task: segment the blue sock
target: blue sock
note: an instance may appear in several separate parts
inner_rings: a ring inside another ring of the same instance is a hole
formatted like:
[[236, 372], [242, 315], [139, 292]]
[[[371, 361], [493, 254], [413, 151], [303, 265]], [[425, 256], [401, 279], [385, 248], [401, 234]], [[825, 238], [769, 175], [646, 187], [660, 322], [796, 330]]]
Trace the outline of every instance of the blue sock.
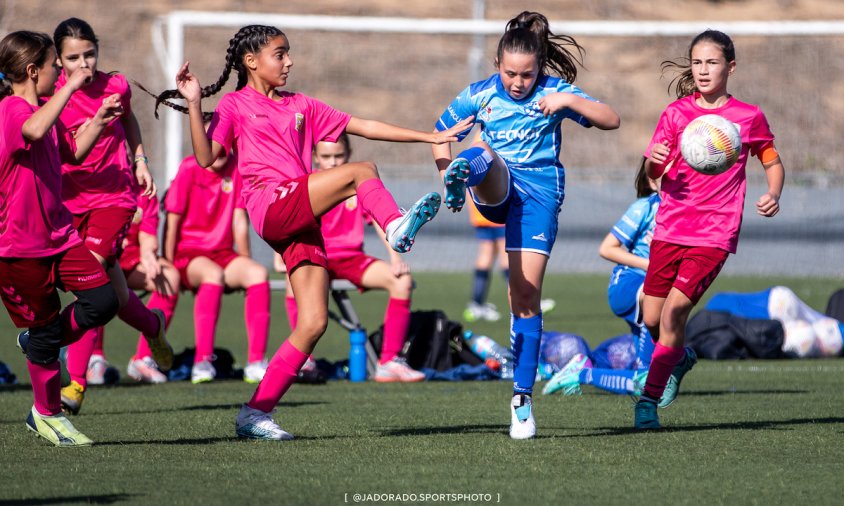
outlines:
[[467, 159], [470, 167], [470, 173], [467, 184], [471, 187], [477, 185], [483, 180], [491, 165], [493, 160], [492, 156], [485, 150], [479, 147], [471, 147], [458, 155], [459, 158]]
[[543, 323], [542, 314], [527, 318], [522, 318], [512, 315], [511, 334], [511, 345], [514, 358], [514, 394], [523, 394], [532, 395], [533, 388], [536, 377]]
[[603, 390], [618, 394], [626, 394], [633, 393], [634, 389], [633, 380], [638, 371], [627, 369], [609, 369], [587, 368], [580, 371], [580, 383], [594, 386]]
[[634, 367], [638, 369], [648, 369], [651, 361], [655, 345], [651, 335], [645, 326], [643, 324], [640, 334], [637, 338], [637, 352]]
[[474, 278], [472, 300], [478, 304], [483, 304], [486, 299], [488, 291], [490, 278], [490, 270], [484, 270], [476, 269], [474, 272]]

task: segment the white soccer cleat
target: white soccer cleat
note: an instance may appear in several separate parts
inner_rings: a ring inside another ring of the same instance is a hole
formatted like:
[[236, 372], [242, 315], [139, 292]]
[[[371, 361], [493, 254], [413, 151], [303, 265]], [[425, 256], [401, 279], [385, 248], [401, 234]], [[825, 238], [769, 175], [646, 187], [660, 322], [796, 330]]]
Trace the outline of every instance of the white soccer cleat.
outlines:
[[236, 435], [241, 438], [280, 441], [291, 440], [295, 438], [293, 436], [279, 427], [271, 417], [274, 412], [268, 413], [254, 409], [244, 403], [236, 419]]
[[245, 382], [253, 384], [260, 383], [266, 373], [268, 366], [268, 361], [264, 359], [259, 361], [251, 362], [244, 368], [243, 374], [243, 378]]
[[511, 416], [510, 437], [517, 440], [534, 438], [537, 430], [532, 408], [532, 400], [530, 395], [517, 394], [513, 396], [511, 403]]
[[216, 370], [209, 359], [194, 363], [191, 372], [191, 383], [196, 384], [214, 381], [216, 375]]
[[425, 374], [410, 367], [405, 360], [398, 357], [396, 357], [391, 360], [383, 364], [378, 365], [374, 376], [374, 380], [381, 383], [400, 382], [417, 382], [425, 380]]
[[128, 364], [127, 369], [127, 375], [138, 382], [154, 384], [160, 384], [168, 381], [168, 377], [159, 370], [158, 366], [150, 355], [141, 359], [131, 359]]

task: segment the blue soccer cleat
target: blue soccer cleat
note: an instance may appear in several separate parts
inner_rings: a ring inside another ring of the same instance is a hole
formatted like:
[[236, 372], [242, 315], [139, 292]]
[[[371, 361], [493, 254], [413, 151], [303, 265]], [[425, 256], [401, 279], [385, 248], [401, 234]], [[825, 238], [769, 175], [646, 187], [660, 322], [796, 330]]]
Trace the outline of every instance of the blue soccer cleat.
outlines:
[[471, 169], [468, 160], [461, 158], [455, 158], [449, 165], [445, 171], [444, 179], [445, 189], [445, 203], [447, 208], [455, 212], [460, 211], [465, 203], [467, 185]]
[[564, 395], [578, 395], [582, 394], [579, 378], [580, 378], [580, 373], [585, 367], [589, 359], [585, 354], [577, 353], [570, 360], [563, 368], [553, 375], [541, 392], [546, 395], [562, 390]]
[[419, 199], [410, 209], [405, 212], [401, 218], [395, 220], [389, 224], [385, 232], [387, 241], [392, 249], [400, 253], [409, 252], [415, 240], [416, 235], [423, 225], [432, 220], [439, 210], [441, 202], [441, 198], [439, 194], [435, 192], [431, 192]]
[[637, 430], [657, 430], [662, 429], [657, 411], [657, 403], [641, 399], [634, 405], [634, 428]]
[[696, 354], [690, 347], [686, 347], [684, 356], [680, 363], [676, 365], [669, 379], [663, 394], [659, 402], [659, 408], [667, 408], [675, 401], [679, 393], [680, 384], [683, 378], [694, 366], [698, 360]]

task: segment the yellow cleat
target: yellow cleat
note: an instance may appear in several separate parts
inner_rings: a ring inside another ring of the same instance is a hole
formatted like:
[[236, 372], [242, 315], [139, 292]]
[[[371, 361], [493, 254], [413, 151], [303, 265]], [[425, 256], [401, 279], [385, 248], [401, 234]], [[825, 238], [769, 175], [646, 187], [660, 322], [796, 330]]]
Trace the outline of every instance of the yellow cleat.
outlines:
[[65, 416], [61, 413], [51, 416], [40, 415], [33, 406], [27, 418], [26, 423], [27, 428], [50, 442], [56, 446], [90, 446], [94, 443], [92, 440], [77, 430]]
[[152, 311], [158, 319], [160, 324], [158, 334], [152, 338], [145, 336], [151, 351], [152, 357], [158, 366], [159, 370], [165, 373], [172, 369], [174, 352], [172, 348], [166, 339], [165, 333], [166, 323], [165, 317], [163, 313], [160, 309], [153, 309]]
[[61, 398], [62, 410], [66, 413], [74, 415], [78, 414], [84, 399], [86, 388], [75, 381], [71, 381], [69, 385], [61, 389]]

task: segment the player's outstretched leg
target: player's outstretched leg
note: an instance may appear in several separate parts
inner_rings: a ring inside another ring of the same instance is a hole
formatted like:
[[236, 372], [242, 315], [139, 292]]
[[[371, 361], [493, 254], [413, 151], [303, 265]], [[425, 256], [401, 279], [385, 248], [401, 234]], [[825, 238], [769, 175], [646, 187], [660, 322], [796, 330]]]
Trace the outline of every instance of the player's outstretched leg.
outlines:
[[385, 231], [387, 240], [391, 247], [396, 251], [402, 253], [410, 251], [415, 239], [416, 235], [423, 225], [432, 220], [437, 213], [441, 203], [441, 198], [439, 194], [435, 192], [431, 192], [421, 198], [408, 210], [401, 217], [394, 220], [388, 224]]

